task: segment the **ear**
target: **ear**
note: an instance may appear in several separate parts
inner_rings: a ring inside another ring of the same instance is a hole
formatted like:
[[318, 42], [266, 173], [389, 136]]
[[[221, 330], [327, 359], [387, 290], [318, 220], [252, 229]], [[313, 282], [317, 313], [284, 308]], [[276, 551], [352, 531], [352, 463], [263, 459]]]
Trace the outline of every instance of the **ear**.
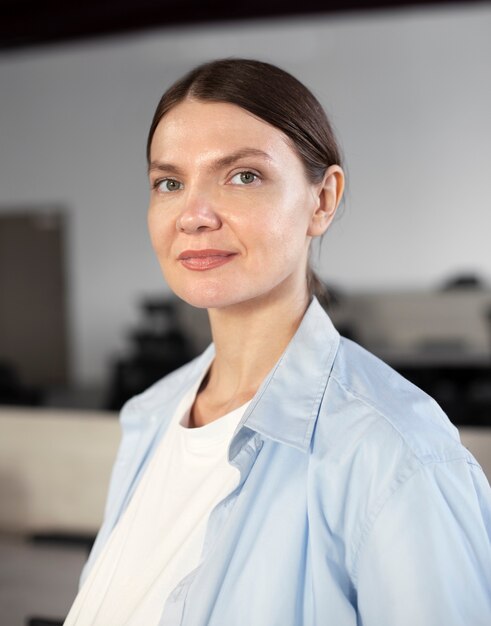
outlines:
[[345, 179], [343, 171], [339, 165], [332, 165], [327, 169], [323, 179], [315, 188], [315, 193], [316, 207], [311, 219], [307, 235], [313, 237], [317, 237], [322, 235], [326, 232], [334, 217], [339, 204], [343, 195]]

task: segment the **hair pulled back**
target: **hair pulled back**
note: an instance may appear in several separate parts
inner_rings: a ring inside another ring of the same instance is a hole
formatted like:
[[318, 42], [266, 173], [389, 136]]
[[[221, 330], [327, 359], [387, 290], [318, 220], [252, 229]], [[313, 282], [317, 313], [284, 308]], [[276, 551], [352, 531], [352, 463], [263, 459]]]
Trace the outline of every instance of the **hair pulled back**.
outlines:
[[[217, 60], [198, 66], [176, 82], [164, 93], [156, 109], [150, 128], [147, 143], [147, 160], [150, 161], [151, 144], [156, 128], [163, 117], [174, 107], [187, 98], [204, 101], [235, 104], [282, 131], [290, 140], [292, 146], [302, 161], [308, 180], [313, 183], [320, 182], [329, 166], [341, 163], [341, 154], [333, 131], [323, 108], [313, 94], [299, 81], [289, 73], [271, 64], [255, 60], [230, 58]], [[325, 305], [327, 298], [326, 290], [309, 265], [307, 272], [308, 291]]]

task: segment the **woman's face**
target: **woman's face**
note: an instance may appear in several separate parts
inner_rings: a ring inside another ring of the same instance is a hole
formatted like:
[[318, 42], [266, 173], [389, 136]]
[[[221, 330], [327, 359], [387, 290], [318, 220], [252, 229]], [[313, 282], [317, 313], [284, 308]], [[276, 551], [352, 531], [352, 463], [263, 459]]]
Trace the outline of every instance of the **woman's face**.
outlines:
[[282, 132], [236, 105], [185, 100], [167, 113], [158, 126], [151, 145], [151, 162], [149, 170], [151, 193], [148, 221], [151, 240], [166, 280], [171, 288], [180, 298], [197, 307], [222, 308], [300, 289], [305, 293], [305, 278], [308, 250], [313, 231], [313, 217], [319, 207], [319, 187], [308, 182], [301, 162]]

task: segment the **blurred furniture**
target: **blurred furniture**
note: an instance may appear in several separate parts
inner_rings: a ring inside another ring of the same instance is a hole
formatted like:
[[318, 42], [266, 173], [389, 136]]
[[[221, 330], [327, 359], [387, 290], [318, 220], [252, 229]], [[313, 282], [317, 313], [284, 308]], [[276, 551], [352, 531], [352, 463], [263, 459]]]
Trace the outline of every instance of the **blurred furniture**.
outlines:
[[0, 404], [13, 405], [35, 406], [41, 404], [43, 398], [43, 394], [41, 390], [35, 387], [29, 387], [23, 384], [20, 379], [15, 367], [12, 363], [0, 360]]
[[148, 298], [141, 303], [142, 316], [139, 326], [129, 334], [130, 348], [128, 355], [116, 359], [113, 363], [109, 395], [107, 405], [108, 410], [119, 410], [126, 401], [133, 396], [143, 391], [162, 377], [188, 362], [195, 354], [192, 349], [189, 340], [180, 327], [175, 304], [172, 300]]
[[10, 211], [4, 206], [0, 217], [0, 359], [13, 367], [19, 380], [28, 387], [42, 387], [66, 384], [69, 378], [68, 373], [69, 356], [65, 275], [65, 234], [66, 224], [63, 210], [55, 206], [32, 205], [21, 211], [18, 207]]
[[84, 411], [0, 407], [0, 532], [30, 535], [49, 534], [53, 535], [94, 536], [101, 522], [111, 468], [119, 441], [119, 426], [115, 413]]

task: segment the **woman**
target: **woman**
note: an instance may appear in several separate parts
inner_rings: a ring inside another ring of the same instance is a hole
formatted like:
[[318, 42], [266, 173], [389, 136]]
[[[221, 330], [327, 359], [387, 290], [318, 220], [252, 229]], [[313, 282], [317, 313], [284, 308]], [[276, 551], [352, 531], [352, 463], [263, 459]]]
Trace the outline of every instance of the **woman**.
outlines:
[[434, 401], [359, 346], [340, 337], [314, 296], [315, 278], [307, 263], [311, 241], [326, 232], [340, 202], [344, 183], [338, 148], [325, 114], [313, 95], [292, 76], [269, 64], [244, 60], [221, 60], [201, 66], [182, 78], [162, 96], [149, 132], [148, 156], [151, 196], [148, 221], [152, 242], [167, 283], [181, 299], [208, 310], [214, 343], [204, 354], [129, 402], [122, 411], [123, 437], [112, 478], [105, 519], [83, 576], [84, 583], [65, 624], [226, 626], [416, 626], [483, 626], [491, 623], [490, 489], [480, 467], [460, 443], [456, 431]]

